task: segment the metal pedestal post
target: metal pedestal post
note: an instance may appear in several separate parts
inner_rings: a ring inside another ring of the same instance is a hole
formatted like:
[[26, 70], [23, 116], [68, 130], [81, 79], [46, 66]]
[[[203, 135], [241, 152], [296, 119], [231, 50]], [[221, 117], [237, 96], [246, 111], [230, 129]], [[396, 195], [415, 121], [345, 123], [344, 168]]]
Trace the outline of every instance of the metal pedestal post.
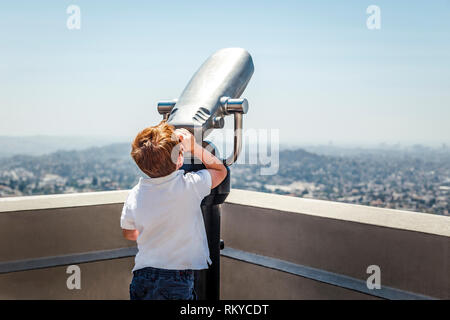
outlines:
[[208, 269], [196, 271], [195, 274], [195, 289], [199, 300], [219, 300], [220, 294], [220, 216], [221, 214], [219, 205], [213, 205], [211, 206], [202, 206], [203, 219], [204, 219], [208, 240], [208, 244], [210, 252], [210, 256], [212, 263]]
[[[227, 176], [223, 182], [218, 186], [210, 191], [212, 193], [203, 199], [201, 206], [209, 246], [210, 256], [212, 263], [208, 269], [195, 271], [195, 289], [198, 300], [219, 300], [220, 296], [220, 251], [221, 247], [220, 232], [220, 222], [221, 214], [220, 205], [224, 202], [230, 191], [230, 171], [227, 166]], [[182, 168], [187, 172], [200, 170], [205, 168], [203, 164], [184, 164]]]

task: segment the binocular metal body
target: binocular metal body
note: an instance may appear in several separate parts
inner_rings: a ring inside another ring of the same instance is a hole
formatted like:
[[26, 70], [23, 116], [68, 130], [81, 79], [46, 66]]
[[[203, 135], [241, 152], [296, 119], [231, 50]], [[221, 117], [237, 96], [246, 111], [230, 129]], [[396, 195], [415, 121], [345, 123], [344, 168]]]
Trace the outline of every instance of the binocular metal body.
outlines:
[[219, 129], [224, 127], [224, 116], [234, 115], [234, 125], [235, 133], [233, 154], [225, 160], [227, 165], [231, 165], [237, 158], [242, 146], [242, 115], [248, 112], [248, 103], [247, 99], [240, 98], [254, 72], [254, 66], [251, 56], [246, 50], [239, 48], [225, 48], [216, 52], [206, 60], [190, 80], [178, 99], [159, 101], [157, 108], [167, 122], [177, 128], [185, 128], [189, 130], [198, 138], [197, 133], [201, 129], [201, 139], [205, 138], [213, 129]]

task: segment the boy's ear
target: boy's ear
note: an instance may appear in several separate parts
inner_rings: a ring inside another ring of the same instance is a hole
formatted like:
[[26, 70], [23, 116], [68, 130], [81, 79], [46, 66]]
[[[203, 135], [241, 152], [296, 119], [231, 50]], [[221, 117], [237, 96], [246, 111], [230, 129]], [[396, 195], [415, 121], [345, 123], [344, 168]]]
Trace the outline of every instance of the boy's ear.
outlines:
[[176, 168], [177, 170], [182, 167], [182, 166], [184, 162], [184, 157], [182, 152], [180, 152], [177, 160]]

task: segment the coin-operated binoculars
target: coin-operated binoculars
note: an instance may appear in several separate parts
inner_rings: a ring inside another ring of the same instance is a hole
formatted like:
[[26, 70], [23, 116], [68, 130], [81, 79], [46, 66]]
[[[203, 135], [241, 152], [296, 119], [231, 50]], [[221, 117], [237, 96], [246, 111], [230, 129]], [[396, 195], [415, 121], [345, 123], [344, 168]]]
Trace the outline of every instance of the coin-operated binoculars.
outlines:
[[[243, 116], [248, 110], [248, 100], [240, 98], [252, 76], [254, 69], [252, 58], [246, 50], [239, 48], [226, 48], [218, 51], [206, 60], [193, 76], [178, 99], [159, 102], [157, 108], [167, 122], [177, 128], [186, 128], [194, 134], [195, 138], [211, 151], [215, 153], [215, 147], [204, 139], [214, 129], [220, 129], [224, 127], [224, 116], [233, 115], [234, 119], [234, 148], [233, 153], [223, 160], [228, 172], [227, 176], [221, 184], [212, 190], [210, 195], [205, 197], [201, 205], [209, 246], [212, 265], [206, 270], [196, 271], [195, 278], [195, 289], [199, 300], [218, 300], [220, 291], [220, 251], [223, 247], [223, 243], [220, 239], [220, 205], [224, 202], [230, 191], [230, 171], [228, 167], [235, 162], [242, 148], [242, 130]], [[193, 159], [186, 159], [182, 168], [187, 172], [203, 169], [204, 165]]]

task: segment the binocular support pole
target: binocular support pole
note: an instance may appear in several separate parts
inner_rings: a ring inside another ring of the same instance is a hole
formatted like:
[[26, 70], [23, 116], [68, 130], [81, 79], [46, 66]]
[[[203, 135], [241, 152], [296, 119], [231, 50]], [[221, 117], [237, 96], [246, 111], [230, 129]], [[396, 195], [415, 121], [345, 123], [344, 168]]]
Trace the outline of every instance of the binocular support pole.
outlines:
[[[227, 176], [222, 183], [211, 191], [211, 194], [204, 198], [201, 204], [201, 208], [207, 236], [210, 254], [210, 258], [212, 262], [208, 269], [200, 270], [195, 270], [195, 280], [194, 287], [198, 300], [206, 300], [217, 301], [220, 297], [220, 251], [223, 247], [223, 243], [220, 238], [221, 216], [221, 211], [220, 206], [224, 201], [228, 195], [230, 190], [230, 171], [227, 166]], [[198, 164], [186, 164], [181, 168], [187, 171], [196, 171], [205, 167]]]

